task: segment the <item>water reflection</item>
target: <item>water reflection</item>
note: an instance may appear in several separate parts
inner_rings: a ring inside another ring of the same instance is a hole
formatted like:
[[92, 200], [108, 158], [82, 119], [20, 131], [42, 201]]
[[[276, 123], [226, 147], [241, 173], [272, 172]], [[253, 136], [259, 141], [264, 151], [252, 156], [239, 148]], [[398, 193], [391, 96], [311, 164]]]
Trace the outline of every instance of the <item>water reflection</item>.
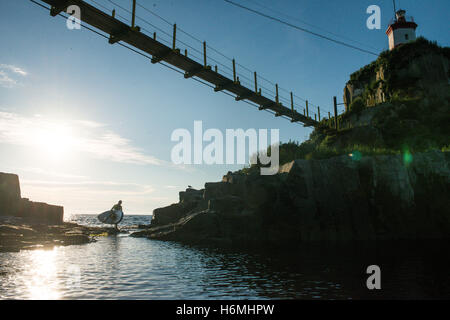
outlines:
[[54, 248], [53, 250], [33, 250], [29, 256], [29, 268], [22, 277], [21, 281], [26, 284], [27, 291], [29, 292], [29, 299], [59, 299], [60, 297], [58, 281], [56, 281], [57, 273], [56, 259], [55, 258], [58, 253], [58, 249]]
[[[316, 299], [405, 298], [450, 298], [450, 287], [448, 245], [443, 242], [417, 245], [409, 242], [399, 246], [388, 245], [339, 248], [319, 246], [306, 246], [294, 252], [270, 252], [266, 250], [245, 252], [192, 247], [174, 243], [146, 240], [120, 235], [114, 237], [100, 237], [97, 242], [86, 245], [62, 247], [46, 250], [24, 251], [17, 253], [0, 253], [0, 299], [178, 299]], [[370, 293], [365, 286], [367, 265], [379, 264], [382, 271], [382, 291]]]

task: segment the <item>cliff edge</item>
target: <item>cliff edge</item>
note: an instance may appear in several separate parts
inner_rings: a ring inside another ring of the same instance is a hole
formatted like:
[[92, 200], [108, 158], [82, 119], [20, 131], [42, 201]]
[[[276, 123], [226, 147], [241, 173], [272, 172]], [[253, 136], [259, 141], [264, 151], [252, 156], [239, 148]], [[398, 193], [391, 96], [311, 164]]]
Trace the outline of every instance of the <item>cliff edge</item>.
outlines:
[[449, 167], [450, 153], [436, 151], [415, 155], [411, 161], [406, 161], [401, 155], [363, 157], [357, 160], [344, 156], [321, 160], [295, 160], [283, 166], [276, 176], [249, 175], [241, 173], [228, 173], [221, 182], [206, 184], [203, 190], [190, 189], [180, 194], [180, 202], [154, 211], [154, 219], [149, 229], [133, 234], [136, 236], [193, 243], [240, 246], [275, 246], [292, 247], [306, 242], [319, 241], [341, 242], [365, 240], [432, 239], [450, 238], [450, 172]]

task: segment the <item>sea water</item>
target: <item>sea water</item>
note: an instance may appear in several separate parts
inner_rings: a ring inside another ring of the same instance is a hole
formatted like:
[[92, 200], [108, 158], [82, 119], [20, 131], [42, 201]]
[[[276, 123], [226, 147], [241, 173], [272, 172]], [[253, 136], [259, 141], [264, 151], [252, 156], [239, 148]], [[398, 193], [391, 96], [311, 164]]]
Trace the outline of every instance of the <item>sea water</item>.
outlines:
[[[258, 250], [224, 250], [189, 246], [176, 243], [129, 237], [126, 232], [115, 236], [99, 237], [95, 243], [54, 248], [47, 250], [32, 250], [15, 253], [0, 253], [0, 299], [362, 299], [379, 299], [450, 298], [450, 287], [448, 245], [440, 241], [417, 245], [410, 242], [392, 245], [362, 246], [353, 246], [338, 249], [324, 245], [310, 245], [293, 250], [279, 250], [275, 252], [262, 248]], [[381, 290], [369, 290], [366, 285], [368, 265], [379, 264], [381, 272]], [[133, 226], [150, 222], [151, 216], [126, 216], [120, 226], [133, 232]], [[95, 216], [79, 215], [73, 217], [72, 221], [86, 225], [100, 225]]]

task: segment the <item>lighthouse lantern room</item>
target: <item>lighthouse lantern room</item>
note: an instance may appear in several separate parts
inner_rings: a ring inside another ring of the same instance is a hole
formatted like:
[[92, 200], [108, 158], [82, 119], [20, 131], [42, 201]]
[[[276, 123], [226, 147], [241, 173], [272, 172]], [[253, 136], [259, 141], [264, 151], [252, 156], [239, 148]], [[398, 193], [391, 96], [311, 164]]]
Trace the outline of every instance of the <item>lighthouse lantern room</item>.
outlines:
[[402, 44], [417, 40], [416, 39], [416, 29], [418, 26], [414, 21], [413, 17], [405, 17], [406, 10], [397, 10], [395, 19], [390, 23], [386, 33], [389, 39], [389, 49], [392, 50], [396, 47]]

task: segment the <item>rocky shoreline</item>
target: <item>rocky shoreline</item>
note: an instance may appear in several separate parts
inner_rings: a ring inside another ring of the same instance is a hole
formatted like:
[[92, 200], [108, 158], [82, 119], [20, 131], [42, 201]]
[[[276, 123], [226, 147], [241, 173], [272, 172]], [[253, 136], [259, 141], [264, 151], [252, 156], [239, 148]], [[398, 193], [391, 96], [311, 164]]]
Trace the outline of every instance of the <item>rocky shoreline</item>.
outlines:
[[90, 227], [66, 222], [57, 225], [37, 224], [20, 218], [12, 217], [0, 217], [0, 252], [18, 252], [22, 250], [47, 249], [51, 249], [56, 246], [79, 245], [94, 242], [97, 237], [101, 236], [114, 235], [118, 233], [114, 228]]
[[88, 243], [95, 241], [96, 237], [104, 235], [113, 235], [119, 233], [114, 228], [94, 227], [84, 226], [63, 221], [64, 211], [62, 206], [49, 205], [45, 203], [33, 202], [26, 198], [22, 199], [19, 178], [16, 174], [0, 173], [0, 252], [18, 252], [21, 250], [25, 250], [45, 248], [52, 248], [56, 246], [78, 245]]
[[[450, 152], [433, 151], [411, 155], [408, 159], [401, 155], [389, 155], [354, 157], [349, 155], [320, 160], [296, 160], [282, 166], [278, 174], [273, 176], [263, 176], [254, 173], [230, 172], [219, 182], [206, 183], [204, 189], [196, 190], [191, 188], [179, 193], [179, 202], [166, 207], [154, 210], [151, 225], [141, 226], [130, 236], [219, 247], [293, 248], [312, 243], [329, 243], [370, 242], [400, 240], [450, 239]], [[0, 218], [0, 253], [60, 246], [86, 244], [94, 241], [97, 237], [118, 234], [113, 228], [91, 227], [65, 222], [54, 224], [52, 220], [36, 219], [21, 215], [15, 216], [2, 214]]]
[[317, 242], [341, 243], [359, 241], [412, 240], [450, 238], [450, 152], [433, 151], [414, 155], [407, 162], [402, 155], [371, 156], [355, 159], [349, 156], [341, 156], [323, 160], [295, 160], [281, 167], [276, 176], [261, 176], [256, 174], [228, 173], [221, 182], [205, 184], [205, 188], [201, 190], [188, 189], [180, 194], [180, 201], [167, 207], [154, 210], [153, 221], [146, 230], [135, 232], [130, 236], [216, 246], [251, 247], [295, 247], [301, 244]]

